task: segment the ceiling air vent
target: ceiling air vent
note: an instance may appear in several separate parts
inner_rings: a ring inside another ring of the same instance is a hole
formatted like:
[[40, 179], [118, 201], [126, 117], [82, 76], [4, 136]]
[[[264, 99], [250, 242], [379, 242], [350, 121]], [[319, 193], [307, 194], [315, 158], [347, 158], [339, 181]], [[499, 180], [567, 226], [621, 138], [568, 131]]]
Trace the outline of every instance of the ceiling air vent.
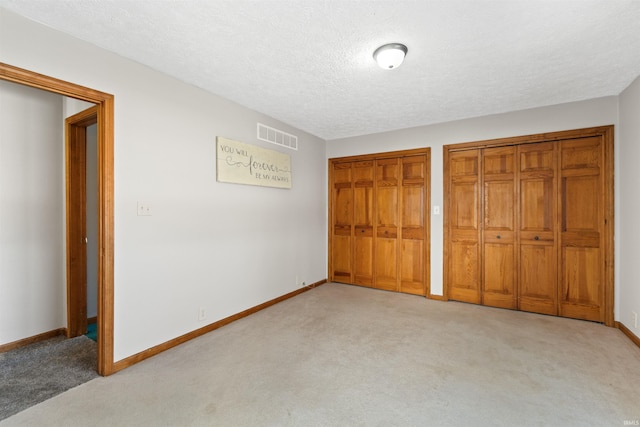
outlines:
[[298, 149], [298, 140], [297, 136], [293, 135], [271, 127], [265, 125], [257, 122], [257, 138], [261, 140], [288, 148], [296, 150]]

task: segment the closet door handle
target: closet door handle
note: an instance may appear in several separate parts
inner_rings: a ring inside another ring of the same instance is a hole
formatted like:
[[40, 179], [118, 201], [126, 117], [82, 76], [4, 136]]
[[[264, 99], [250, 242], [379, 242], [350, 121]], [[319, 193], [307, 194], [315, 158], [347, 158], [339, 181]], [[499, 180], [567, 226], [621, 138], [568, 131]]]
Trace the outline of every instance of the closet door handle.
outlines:
[[538, 241], [539, 240], [539, 236], [535, 236], [534, 239], [534, 240]]
[[501, 235], [497, 235], [496, 237], [497, 239], [501, 239]]
[[361, 233], [364, 233], [365, 230], [363, 229], [361, 229]]

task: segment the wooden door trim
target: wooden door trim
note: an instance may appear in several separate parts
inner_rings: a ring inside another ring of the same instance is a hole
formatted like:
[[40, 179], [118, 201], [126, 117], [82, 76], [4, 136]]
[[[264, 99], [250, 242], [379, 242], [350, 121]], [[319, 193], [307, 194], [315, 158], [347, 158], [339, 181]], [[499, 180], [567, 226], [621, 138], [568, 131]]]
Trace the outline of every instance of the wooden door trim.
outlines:
[[96, 104], [97, 110], [98, 132], [97, 136], [98, 144], [98, 281], [98, 363], [97, 370], [100, 375], [106, 376], [115, 372], [113, 360], [114, 322], [114, 156], [113, 152], [114, 140], [114, 99], [113, 95], [23, 69], [0, 62], [0, 80], [8, 81]]
[[333, 176], [332, 169], [333, 165], [330, 159], [327, 163], [327, 170], [328, 180], [327, 178], [328, 189], [327, 193], [328, 199], [328, 211], [327, 230], [328, 234], [327, 245], [327, 277], [329, 282], [334, 282], [332, 249], [333, 245], [333, 206]]
[[414, 155], [425, 155], [430, 156], [430, 148], [422, 148], [379, 153], [375, 153], [342, 157], [332, 158], [328, 160], [330, 165], [334, 163], [341, 163], [359, 161], [365, 161], [380, 160], [398, 157], [406, 157]]
[[[450, 168], [448, 160], [450, 152], [463, 151], [473, 149], [525, 144], [600, 136], [604, 143], [604, 164], [605, 170], [603, 174], [605, 193], [604, 197], [605, 209], [605, 244], [604, 253], [605, 261], [604, 268], [605, 282], [604, 321], [605, 325], [614, 327], [614, 298], [615, 294], [614, 283], [614, 144], [614, 125], [596, 127], [519, 136], [445, 145], [443, 147], [443, 157], [444, 207], [449, 206], [450, 200], [449, 194]], [[450, 255], [447, 249], [450, 241], [449, 228], [449, 210], [445, 208], [443, 221], [444, 225], [443, 260], [444, 269], [443, 294], [445, 300], [448, 293], [448, 268]]]
[[443, 147], [443, 204], [442, 208], [443, 220], [443, 239], [442, 252], [443, 256], [442, 271], [443, 276], [442, 289], [442, 294], [439, 298], [443, 301], [448, 301], [448, 297], [449, 293], [447, 284], [451, 281], [449, 271], [450, 247], [451, 237], [449, 209], [450, 204], [451, 184], [450, 173], [451, 175], [449, 155], [450, 150]]
[[[329, 159], [328, 166], [328, 186], [329, 184], [328, 193], [328, 239], [328, 274], [327, 276], [329, 281], [335, 281], [333, 254], [332, 252], [334, 236], [334, 219], [335, 211], [333, 207], [334, 203], [335, 180], [334, 173], [334, 165]], [[350, 238], [353, 239], [353, 223], [351, 223]], [[353, 282], [353, 272], [350, 266], [350, 282]], [[353, 250], [350, 253], [350, 263], [353, 263]], [[352, 196], [353, 198], [353, 183], [351, 183]], [[352, 170], [352, 164], [348, 168]], [[352, 220], [353, 218], [353, 211], [352, 213]]]
[[98, 108], [94, 106], [65, 119], [66, 135], [65, 141], [66, 163], [66, 212], [67, 284], [67, 338], [75, 337], [86, 333], [87, 325], [87, 249], [86, 238], [87, 234], [86, 225], [87, 218], [86, 209], [86, 177], [87, 163], [86, 155], [87, 151], [86, 140], [87, 127], [97, 123]]
[[604, 141], [604, 183], [605, 193], [604, 197], [605, 207], [605, 234], [604, 238], [605, 242], [605, 269], [604, 273], [605, 277], [605, 325], [612, 327], [616, 325], [614, 317], [614, 303], [615, 299], [614, 286], [615, 275], [614, 274], [614, 229], [615, 213], [614, 204], [614, 126], [612, 125], [605, 128], [602, 133]]
[[426, 166], [424, 187], [425, 189], [425, 210], [424, 221], [425, 243], [425, 296], [429, 299], [440, 299], [440, 296], [434, 296], [431, 292], [431, 222], [431, 151], [430, 149], [425, 153], [426, 159]]
[[[515, 145], [530, 144], [542, 142], [550, 142], [571, 139], [586, 138], [596, 136], [604, 136], [608, 143], [613, 143], [613, 131], [614, 125], [596, 127], [544, 133], [520, 136], [493, 139], [468, 142], [444, 145], [443, 150], [444, 154], [448, 154], [451, 151], [462, 151], [477, 148], [489, 148], [510, 145]], [[611, 136], [607, 137], [610, 132]]]

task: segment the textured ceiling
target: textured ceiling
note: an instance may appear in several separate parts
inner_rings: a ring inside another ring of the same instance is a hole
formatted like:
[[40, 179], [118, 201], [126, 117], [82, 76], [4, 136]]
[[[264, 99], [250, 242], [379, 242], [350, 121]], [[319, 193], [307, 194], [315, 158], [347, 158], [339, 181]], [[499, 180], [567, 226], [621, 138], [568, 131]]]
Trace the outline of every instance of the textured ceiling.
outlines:
[[[327, 140], [618, 94], [640, 74], [640, 0], [425, 1], [391, 0], [215, 0], [204, 1], [116, 0], [107, 1], [85, 0], [0, 0], [0, 6], [85, 40], [278, 119]], [[382, 70], [373, 62], [372, 53], [379, 46], [392, 41], [407, 44], [409, 51], [404, 64], [396, 70]]]

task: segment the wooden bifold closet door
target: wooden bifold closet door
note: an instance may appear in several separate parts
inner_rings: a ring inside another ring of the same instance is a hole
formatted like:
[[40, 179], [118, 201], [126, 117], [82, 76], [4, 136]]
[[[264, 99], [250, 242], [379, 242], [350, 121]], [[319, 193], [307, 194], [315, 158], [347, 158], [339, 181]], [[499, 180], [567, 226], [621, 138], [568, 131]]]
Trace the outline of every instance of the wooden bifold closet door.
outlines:
[[519, 159], [518, 196], [519, 203], [518, 270], [519, 303], [517, 308], [521, 310], [554, 315], [558, 314], [557, 281], [558, 258], [557, 241], [557, 186], [556, 169], [558, 144], [551, 142], [531, 144], [518, 146]]
[[445, 288], [448, 299], [519, 310], [595, 321], [613, 324], [613, 127], [606, 127], [456, 145], [445, 146]]
[[516, 190], [516, 147], [485, 148], [482, 153], [482, 189], [481, 211], [482, 215], [481, 252], [481, 262], [482, 277], [481, 296], [483, 304], [505, 308], [517, 308], [516, 291], [516, 220], [515, 198]]
[[330, 159], [329, 164], [330, 201], [329, 260], [329, 278], [333, 281], [427, 296], [429, 287], [429, 182], [430, 164], [429, 149], [407, 151]]

